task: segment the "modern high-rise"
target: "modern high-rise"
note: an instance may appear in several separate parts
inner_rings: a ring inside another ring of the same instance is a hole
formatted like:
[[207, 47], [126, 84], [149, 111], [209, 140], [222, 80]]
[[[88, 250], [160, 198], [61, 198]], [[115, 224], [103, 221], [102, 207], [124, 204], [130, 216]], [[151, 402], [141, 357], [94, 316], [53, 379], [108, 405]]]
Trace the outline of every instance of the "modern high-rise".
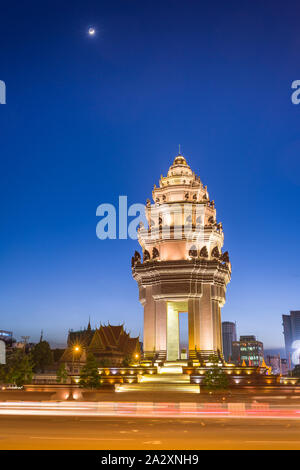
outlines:
[[223, 352], [224, 358], [226, 362], [230, 362], [232, 358], [232, 342], [237, 340], [236, 329], [236, 323], [227, 321], [223, 321], [225, 322], [222, 322], [222, 334], [223, 348]]
[[290, 315], [282, 315], [283, 325], [283, 332], [285, 341], [285, 345], [286, 355], [289, 363], [291, 361], [293, 365], [299, 364], [300, 354], [299, 355], [300, 347], [300, 311], [290, 311]]
[[240, 341], [234, 341], [232, 345], [233, 362], [237, 363], [241, 363], [241, 365], [244, 361], [246, 365], [251, 366], [260, 366], [264, 359], [263, 346], [263, 342], [257, 341], [255, 336], [251, 335], [252, 336], [240, 336]]

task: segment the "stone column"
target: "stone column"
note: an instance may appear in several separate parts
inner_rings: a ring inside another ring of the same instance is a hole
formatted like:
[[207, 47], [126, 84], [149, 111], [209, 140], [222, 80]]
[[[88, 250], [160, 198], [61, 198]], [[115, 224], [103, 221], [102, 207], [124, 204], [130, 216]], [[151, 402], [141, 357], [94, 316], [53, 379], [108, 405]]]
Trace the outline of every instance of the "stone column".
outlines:
[[214, 349], [219, 350], [221, 354], [223, 350], [222, 339], [222, 335], [221, 312], [221, 307], [225, 301], [225, 293], [223, 288], [219, 286], [213, 285], [212, 284], [211, 289], [212, 305], [213, 309], [214, 343]]
[[156, 321], [155, 302], [152, 295], [152, 286], [146, 286], [146, 293], [144, 307], [144, 332], [143, 345], [144, 353], [145, 357], [151, 357], [155, 354], [156, 332]]
[[167, 302], [167, 361], [176, 361], [179, 357], [179, 317], [178, 312], [174, 306], [172, 302]]
[[194, 299], [189, 299], [188, 302], [188, 324], [189, 344], [189, 351], [194, 351], [195, 349], [195, 312]]
[[213, 320], [212, 304], [211, 295], [211, 284], [203, 284], [202, 289], [202, 296], [200, 299], [200, 348], [203, 353], [209, 354], [213, 352], [214, 348]]
[[213, 347], [214, 351], [220, 350], [219, 351], [221, 352], [220, 336], [220, 332], [219, 313], [220, 315], [219, 308], [219, 304], [218, 300], [213, 299], [212, 302], [213, 323]]
[[188, 300], [188, 306], [189, 328], [189, 351], [195, 351], [195, 349], [200, 350], [200, 346], [201, 342], [200, 340], [201, 328], [201, 305], [200, 301], [201, 297], [196, 297], [198, 298], [193, 298]]
[[220, 304], [218, 301], [218, 323], [219, 341], [219, 348], [222, 355], [223, 355], [223, 347], [222, 330], [221, 312], [221, 309]]
[[163, 300], [155, 300], [156, 322], [156, 352], [166, 352], [167, 348], [167, 302]]

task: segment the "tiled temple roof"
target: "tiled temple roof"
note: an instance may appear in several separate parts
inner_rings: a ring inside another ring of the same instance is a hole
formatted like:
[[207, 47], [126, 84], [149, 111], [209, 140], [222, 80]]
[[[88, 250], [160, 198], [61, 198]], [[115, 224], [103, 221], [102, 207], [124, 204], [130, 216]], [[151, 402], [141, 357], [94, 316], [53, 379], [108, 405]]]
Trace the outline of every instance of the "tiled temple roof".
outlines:
[[68, 341], [68, 346], [61, 358], [60, 361], [70, 361], [73, 357], [73, 347], [78, 346], [84, 351], [89, 351], [98, 355], [102, 353], [110, 353], [113, 355], [133, 355], [135, 352], [140, 353], [140, 346], [139, 337], [131, 338], [129, 333], [126, 332], [123, 325], [114, 326], [109, 324], [107, 325], [100, 325], [99, 329], [92, 330], [89, 328], [83, 331], [69, 332]]

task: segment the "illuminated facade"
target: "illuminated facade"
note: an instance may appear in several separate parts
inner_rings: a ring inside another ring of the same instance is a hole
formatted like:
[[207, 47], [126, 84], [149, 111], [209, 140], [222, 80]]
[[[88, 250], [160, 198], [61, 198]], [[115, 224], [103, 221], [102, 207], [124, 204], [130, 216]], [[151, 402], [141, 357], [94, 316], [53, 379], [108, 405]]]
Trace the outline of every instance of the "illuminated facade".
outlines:
[[68, 340], [68, 345], [60, 359], [60, 362], [67, 364], [68, 368], [77, 373], [82, 365], [85, 364], [88, 353], [92, 353], [99, 363], [105, 362], [110, 365], [117, 366], [121, 365], [125, 358], [129, 360], [140, 358], [141, 354], [140, 342], [138, 337], [133, 338], [125, 330], [123, 325], [102, 325], [98, 328], [92, 329], [89, 321], [88, 328], [78, 331], [69, 331]]
[[217, 222], [214, 201], [210, 200], [207, 187], [203, 185], [200, 179], [191, 169], [182, 155], [178, 155], [171, 166], [166, 177], [161, 176], [158, 188], [154, 186], [152, 194], [154, 205], [147, 199], [146, 212], [148, 227], [139, 226], [138, 239], [143, 251], [143, 260], [137, 251], [132, 259], [132, 273], [139, 286], [139, 298], [144, 308], [144, 356], [148, 358], [175, 361], [180, 359], [179, 334], [179, 313], [188, 312], [189, 342], [189, 358], [207, 359], [210, 354], [222, 355], [221, 308], [225, 302], [226, 286], [230, 280], [231, 270], [228, 253], [222, 253], [224, 238], [222, 224]]
[[259, 366], [264, 362], [264, 357], [263, 342], [257, 341], [255, 336], [251, 335], [252, 336], [240, 336], [240, 340], [232, 342], [232, 358], [234, 363], [244, 363], [250, 366]]

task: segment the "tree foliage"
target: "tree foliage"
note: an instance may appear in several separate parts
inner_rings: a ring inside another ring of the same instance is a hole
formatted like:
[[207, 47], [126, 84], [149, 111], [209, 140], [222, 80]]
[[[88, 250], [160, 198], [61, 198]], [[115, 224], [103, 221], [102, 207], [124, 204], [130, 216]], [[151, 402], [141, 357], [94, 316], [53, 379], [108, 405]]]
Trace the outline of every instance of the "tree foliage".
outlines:
[[96, 389], [100, 387], [100, 381], [98, 369], [98, 365], [96, 359], [92, 353], [88, 353], [86, 361], [86, 363], [82, 368], [80, 374], [80, 387], [85, 388], [92, 388]]
[[105, 357], [98, 360], [98, 366], [101, 367], [111, 367], [112, 363], [112, 362], [109, 358], [105, 358]]
[[22, 350], [16, 350], [8, 357], [8, 361], [5, 370], [5, 383], [12, 383], [18, 385], [16, 386], [21, 386], [27, 383], [31, 382], [33, 375], [33, 363], [32, 359], [31, 354], [27, 354]]
[[65, 350], [66, 349], [54, 348], [56, 349], [52, 349], [53, 359], [55, 363], [59, 361], [61, 358]]
[[218, 364], [220, 359], [215, 356], [210, 356], [208, 360], [211, 364], [209, 368], [205, 373], [204, 378], [202, 384], [206, 389], [211, 390], [225, 389], [229, 387], [229, 382], [227, 374], [220, 368]]
[[7, 375], [6, 366], [4, 364], [0, 364], [0, 384], [6, 382], [6, 373]]
[[125, 367], [129, 367], [131, 365], [132, 361], [132, 359], [130, 355], [126, 355], [123, 360], [122, 362], [122, 366]]
[[34, 367], [35, 371], [39, 371], [44, 372], [46, 367], [51, 365], [53, 362], [53, 356], [49, 343], [46, 341], [41, 341], [35, 345], [32, 352], [32, 356], [34, 364]]
[[61, 383], [65, 384], [67, 382], [68, 374], [66, 368], [65, 363], [61, 363], [57, 371], [57, 375], [56, 379], [57, 383]]

